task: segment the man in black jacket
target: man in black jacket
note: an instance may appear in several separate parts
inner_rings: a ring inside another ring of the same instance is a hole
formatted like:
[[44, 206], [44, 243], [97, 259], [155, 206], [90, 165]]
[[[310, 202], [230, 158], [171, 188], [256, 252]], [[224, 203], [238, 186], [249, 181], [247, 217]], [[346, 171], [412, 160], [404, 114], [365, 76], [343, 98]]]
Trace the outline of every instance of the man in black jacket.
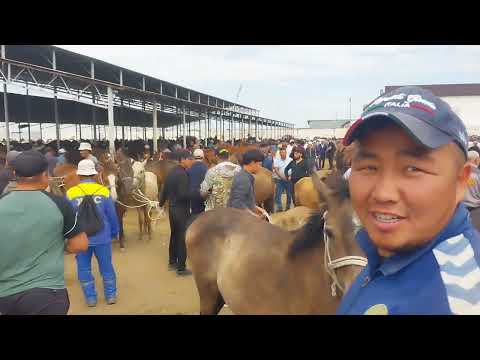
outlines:
[[329, 170], [333, 170], [333, 161], [336, 150], [336, 146], [333, 140], [330, 140], [328, 143], [326, 151], [326, 156], [328, 160], [329, 164]]
[[169, 200], [169, 218], [171, 233], [169, 247], [169, 270], [176, 270], [178, 276], [190, 275], [192, 272], [186, 269], [186, 257], [187, 259], [185, 239], [187, 225], [187, 221], [190, 215], [190, 206], [191, 194], [189, 190], [189, 183], [186, 169], [190, 167], [193, 159], [190, 153], [184, 149], [171, 155], [170, 159], [178, 161], [179, 165], [172, 169], [166, 177], [165, 184], [159, 198], [159, 205], [163, 206], [166, 201]]
[[[294, 150], [294, 161], [292, 161], [285, 167], [284, 171], [285, 175], [290, 182], [291, 180], [292, 198], [295, 206], [296, 206], [295, 199], [295, 185], [301, 178], [309, 176], [309, 170], [305, 160], [304, 161], [305, 155], [305, 150], [302, 146], [297, 146]], [[291, 169], [291, 175], [288, 174]]]

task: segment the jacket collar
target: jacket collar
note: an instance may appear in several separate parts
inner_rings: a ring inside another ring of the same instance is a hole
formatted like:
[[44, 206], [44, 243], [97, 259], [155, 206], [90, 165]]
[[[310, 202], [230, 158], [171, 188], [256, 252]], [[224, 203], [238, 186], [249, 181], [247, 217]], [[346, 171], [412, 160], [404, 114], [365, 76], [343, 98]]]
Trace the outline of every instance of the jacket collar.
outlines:
[[385, 260], [381, 263], [382, 259], [379, 255], [376, 248], [369, 237], [365, 229], [361, 229], [356, 236], [358, 243], [367, 256], [368, 260], [368, 267], [372, 277], [376, 271], [380, 271], [385, 276], [394, 274], [406, 267], [434, 248], [440, 243], [452, 237], [465, 232], [471, 225], [469, 214], [464, 204], [459, 204], [451, 220], [439, 234], [429, 242], [421, 247], [405, 252], [400, 252]]

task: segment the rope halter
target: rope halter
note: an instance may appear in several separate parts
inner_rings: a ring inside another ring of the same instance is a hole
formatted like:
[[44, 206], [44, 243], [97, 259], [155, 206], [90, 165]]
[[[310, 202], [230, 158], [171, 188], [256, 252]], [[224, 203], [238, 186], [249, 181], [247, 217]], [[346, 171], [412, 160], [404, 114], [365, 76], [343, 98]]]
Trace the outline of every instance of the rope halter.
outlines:
[[326, 210], [323, 216], [324, 222], [324, 226], [323, 233], [325, 245], [324, 260], [326, 272], [328, 273], [332, 281], [331, 289], [331, 293], [332, 297], [336, 297], [336, 288], [338, 287], [342, 293], [345, 293], [345, 289], [340, 283], [336, 274], [335, 270], [342, 267], [351, 266], [360, 266], [365, 267], [367, 264], [367, 259], [363, 257], [357, 256], [347, 256], [332, 260], [330, 252], [330, 239], [327, 234], [326, 227], [326, 216], [328, 212]]

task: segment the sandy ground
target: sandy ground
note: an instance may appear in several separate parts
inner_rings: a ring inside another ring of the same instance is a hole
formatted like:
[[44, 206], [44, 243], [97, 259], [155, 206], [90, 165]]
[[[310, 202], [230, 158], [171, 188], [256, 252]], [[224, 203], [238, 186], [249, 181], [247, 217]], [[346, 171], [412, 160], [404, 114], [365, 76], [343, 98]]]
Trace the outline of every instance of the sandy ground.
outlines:
[[[127, 314], [165, 314], [192, 315], [199, 314], [199, 299], [193, 276], [177, 277], [175, 271], [168, 271], [168, 245], [170, 233], [168, 217], [164, 216], [152, 226], [152, 240], [138, 240], [139, 233], [136, 210], [130, 209], [125, 216], [126, 252], [120, 252], [118, 242], [113, 243], [113, 261], [117, 276], [117, 285], [118, 291], [117, 304], [107, 305], [104, 299], [102, 281], [95, 258], [92, 259], [92, 267], [96, 283], [98, 298], [98, 302], [96, 308], [90, 308], [86, 305], [80, 285], [77, 279], [76, 262], [73, 254], [66, 256], [65, 265], [65, 279], [69, 294], [71, 304], [69, 314], [80, 315], [99, 315], [106, 314], [110, 315]], [[219, 314], [224, 315], [232, 315], [231, 311], [225, 306]], [[282, 201], [285, 207], [286, 198], [284, 194]], [[156, 217], [155, 213], [151, 216]]]
[[[138, 240], [138, 231], [137, 216], [135, 210], [129, 210], [125, 218], [125, 228], [127, 244], [126, 252], [120, 252], [118, 243], [113, 243], [113, 261], [117, 276], [118, 298], [117, 304], [107, 305], [104, 299], [102, 281], [95, 258], [91, 261], [96, 282], [98, 301], [96, 308], [87, 307], [77, 278], [76, 263], [74, 255], [66, 255], [65, 266], [65, 279], [69, 294], [71, 304], [69, 314], [78, 315], [99, 315], [106, 314], [110, 315], [129, 314], [189, 314], [194, 315], [199, 313], [199, 299], [193, 276], [177, 277], [175, 272], [167, 270], [168, 256], [168, 244], [170, 231], [167, 217], [162, 218], [153, 227], [152, 240]], [[225, 307], [220, 314], [232, 314]]]

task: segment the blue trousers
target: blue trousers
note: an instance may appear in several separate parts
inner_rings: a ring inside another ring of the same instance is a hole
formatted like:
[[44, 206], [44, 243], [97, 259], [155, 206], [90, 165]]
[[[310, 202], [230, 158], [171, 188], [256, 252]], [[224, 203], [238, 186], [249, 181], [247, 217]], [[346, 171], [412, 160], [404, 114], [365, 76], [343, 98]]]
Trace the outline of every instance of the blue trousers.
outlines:
[[89, 246], [88, 250], [77, 254], [76, 256], [78, 276], [82, 289], [87, 300], [92, 300], [97, 298], [95, 287], [95, 281], [91, 269], [91, 263], [92, 255], [95, 254], [103, 280], [105, 298], [108, 299], [116, 296], [117, 291], [116, 284], [116, 276], [112, 262], [112, 244], [108, 242], [108, 244]]
[[291, 205], [292, 199], [291, 182], [277, 179], [274, 179], [276, 185], [275, 190], [275, 200], [277, 211], [282, 211], [282, 208], [281, 197], [284, 191], [286, 192], [287, 199], [286, 204], [286, 209], [289, 209]]

